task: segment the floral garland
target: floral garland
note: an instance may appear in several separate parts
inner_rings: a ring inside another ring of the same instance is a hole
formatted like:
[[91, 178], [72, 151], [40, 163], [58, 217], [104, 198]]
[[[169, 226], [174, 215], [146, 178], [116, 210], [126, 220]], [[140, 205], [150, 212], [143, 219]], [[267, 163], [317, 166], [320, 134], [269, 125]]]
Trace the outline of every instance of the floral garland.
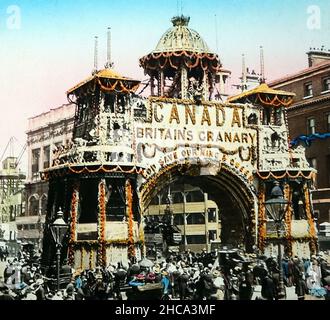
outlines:
[[291, 207], [292, 199], [292, 189], [290, 189], [290, 186], [287, 182], [284, 187], [284, 195], [285, 199], [287, 199], [289, 203], [287, 210], [285, 214], [286, 236], [286, 250], [288, 255], [291, 256], [293, 255], [292, 246], [292, 205]]
[[116, 80], [112, 86], [111, 83], [109, 87], [102, 84], [101, 80], [98, 78], [97, 77], [97, 81], [102, 90], [108, 92], [116, 91], [122, 93], [120, 92], [127, 93], [133, 93], [137, 90], [140, 85], [140, 84], [133, 85], [132, 87], [123, 85], [125, 84], [120, 80]]
[[152, 53], [140, 59], [140, 66], [146, 69], [154, 70], [159, 69], [164, 69], [169, 66], [175, 69], [177, 69], [183, 64], [190, 70], [195, 68], [199, 66], [205, 71], [209, 69], [213, 71], [220, 71], [222, 65], [221, 64], [217, 55], [216, 54], [202, 53], [191, 52], [183, 50], [180, 52], [168, 52]]
[[126, 194], [126, 210], [128, 225], [128, 254], [129, 258], [131, 258], [135, 257], [135, 250], [134, 241], [133, 226], [134, 228], [133, 221], [133, 200], [132, 189], [131, 180], [127, 179], [125, 188]]
[[259, 93], [258, 92], [257, 97], [262, 104], [272, 106], [278, 107], [282, 106], [287, 107], [292, 104], [293, 100], [293, 98], [291, 97], [283, 98], [279, 98], [279, 96], [275, 95], [273, 99], [272, 99], [267, 95], [265, 100], [264, 100], [261, 95], [263, 95]]
[[103, 244], [106, 238], [105, 231], [106, 214], [105, 199], [105, 182], [106, 181], [102, 180], [99, 184], [98, 193], [99, 219], [98, 224], [98, 233], [100, 242], [99, 244], [98, 261], [98, 265], [103, 266], [105, 265], [105, 252]]
[[258, 196], [259, 209], [258, 218], [258, 235], [259, 233], [258, 240], [258, 246], [260, 251], [263, 252], [265, 247], [266, 233], [266, 224], [267, 218], [266, 220], [265, 203], [265, 187], [263, 183], [262, 183], [260, 187], [259, 193]]
[[76, 170], [71, 166], [69, 166], [69, 170], [74, 173], [76, 174], [89, 173], [97, 173], [101, 172], [110, 173], [116, 172], [129, 173], [143, 174], [144, 170], [142, 168], [138, 168], [135, 166], [131, 169], [124, 170], [122, 167], [118, 165], [112, 169], [106, 169], [104, 165], [103, 165], [98, 168], [94, 170], [87, 167], [86, 166], [80, 170]]
[[314, 175], [314, 172], [310, 172], [310, 174], [306, 175], [301, 171], [300, 171], [295, 175], [291, 175], [289, 171], [291, 170], [285, 170], [285, 172], [281, 175], [277, 175], [272, 172], [270, 172], [266, 175], [268, 176], [263, 176], [261, 172], [257, 171], [257, 174], [260, 179], [265, 180], [269, 180], [270, 178], [275, 179], [282, 179], [286, 177], [288, 177], [292, 179], [296, 179], [297, 178], [302, 177], [308, 180], [312, 179]]
[[308, 220], [309, 228], [310, 244], [310, 248], [311, 254], [315, 254], [317, 251], [317, 240], [315, 227], [312, 215], [311, 210], [310, 196], [308, 188], [306, 182], [304, 185], [304, 195], [305, 205], [306, 215]]

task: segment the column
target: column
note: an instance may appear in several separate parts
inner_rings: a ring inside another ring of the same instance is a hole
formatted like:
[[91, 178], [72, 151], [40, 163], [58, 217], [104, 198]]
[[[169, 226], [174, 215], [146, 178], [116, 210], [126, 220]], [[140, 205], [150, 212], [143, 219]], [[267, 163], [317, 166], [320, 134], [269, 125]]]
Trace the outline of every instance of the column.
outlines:
[[187, 248], [187, 222], [186, 205], [186, 193], [184, 191], [184, 185], [183, 187], [183, 193], [182, 191], [183, 197], [183, 214], [184, 232], [184, 249], [186, 252]]
[[154, 76], [151, 76], [150, 79], [150, 88], [151, 96], [154, 96], [154, 90], [155, 86], [154, 79], [155, 81]]
[[316, 254], [317, 250], [317, 238], [315, 226], [314, 221], [314, 217], [313, 217], [311, 204], [310, 193], [307, 183], [305, 183], [303, 188], [304, 190], [304, 201], [306, 214], [309, 226], [310, 246], [311, 255], [312, 254]]
[[221, 237], [221, 227], [219, 227], [219, 209], [217, 206], [216, 213], [216, 217], [217, 233], [216, 238], [217, 242], [219, 238], [220, 241]]
[[221, 72], [218, 74], [219, 78], [219, 91], [220, 95], [223, 95], [225, 93], [225, 89], [224, 84], [223, 74]]
[[205, 224], [206, 243], [207, 249], [209, 253], [209, 247], [208, 249], [209, 241], [209, 232], [208, 215], [208, 194], [206, 193], [204, 193], [204, 208]]
[[187, 99], [188, 87], [188, 79], [187, 70], [183, 65], [181, 68], [181, 99]]
[[293, 254], [292, 249], [292, 238], [291, 234], [292, 230], [292, 216], [293, 212], [291, 204], [292, 202], [292, 198], [293, 192], [288, 183], [285, 183], [284, 188], [284, 197], [288, 202], [287, 210], [285, 214], [285, 219], [284, 217], [286, 228], [286, 253], [290, 256], [294, 255]]
[[71, 200], [71, 206], [70, 215], [71, 219], [70, 230], [69, 251], [69, 264], [72, 265], [74, 264], [74, 244], [77, 240], [77, 229], [76, 231], [78, 213], [79, 201], [79, 185], [78, 181], [74, 182], [74, 183]]
[[99, 184], [98, 187], [98, 204], [99, 208], [98, 217], [98, 255], [97, 262], [98, 266], [105, 266], [106, 264], [106, 242], [105, 244], [106, 238], [105, 226], [106, 224], [106, 205], [105, 201], [106, 185], [105, 179], [101, 179]]
[[134, 230], [133, 231], [134, 227], [133, 206], [133, 192], [132, 185], [130, 179], [127, 179], [125, 184], [126, 204], [126, 211], [128, 227], [128, 258], [130, 259], [134, 259], [136, 255], [135, 251]]
[[258, 199], [258, 208], [259, 206], [258, 215], [258, 247], [261, 252], [264, 252], [265, 247], [266, 235], [266, 224], [267, 220], [266, 216], [265, 201], [266, 200], [265, 193], [266, 192], [264, 183], [260, 180]]
[[203, 89], [203, 99], [206, 101], [210, 100], [209, 99], [209, 93], [208, 76], [207, 71], [204, 71], [203, 80], [203, 85], [202, 83]]
[[165, 83], [164, 72], [162, 71], [160, 71], [159, 78], [159, 96], [164, 96], [165, 90]]

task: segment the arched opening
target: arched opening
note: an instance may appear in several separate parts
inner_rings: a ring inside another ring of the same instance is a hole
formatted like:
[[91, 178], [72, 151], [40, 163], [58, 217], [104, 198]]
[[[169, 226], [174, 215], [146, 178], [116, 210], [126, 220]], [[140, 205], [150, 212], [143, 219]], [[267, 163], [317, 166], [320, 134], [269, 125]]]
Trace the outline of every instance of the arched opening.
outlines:
[[[145, 216], [152, 215], [160, 215], [164, 214], [166, 199], [166, 195], [171, 192], [174, 221], [179, 227], [183, 236], [182, 247], [186, 248], [209, 245], [216, 242], [222, 246], [233, 247], [243, 247], [250, 252], [255, 242], [255, 229], [254, 196], [249, 182], [245, 180], [229, 167], [223, 166], [217, 175], [201, 175], [201, 168], [196, 165], [184, 166], [176, 166], [170, 170], [165, 169], [157, 175], [153, 182], [156, 187], [149, 189], [148, 182], [142, 186], [141, 193]], [[159, 194], [163, 195], [160, 205], [154, 205]], [[181, 197], [176, 197], [177, 193], [183, 197], [180, 204]]]

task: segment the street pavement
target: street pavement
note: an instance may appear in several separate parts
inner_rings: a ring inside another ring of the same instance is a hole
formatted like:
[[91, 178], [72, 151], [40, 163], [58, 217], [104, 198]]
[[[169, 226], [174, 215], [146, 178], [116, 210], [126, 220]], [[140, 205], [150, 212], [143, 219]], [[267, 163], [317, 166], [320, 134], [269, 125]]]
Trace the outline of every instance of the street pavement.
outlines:
[[[291, 287], [287, 287], [286, 289], [286, 293], [287, 295], [286, 300], [298, 300], [297, 297], [297, 295], [295, 293], [295, 287], [293, 286]], [[261, 287], [260, 285], [256, 285], [254, 288], [254, 292], [252, 298], [252, 300], [256, 300], [257, 296], [259, 299], [261, 296]]]
[[[287, 297], [286, 300], [298, 300], [297, 297], [297, 295], [295, 293], [295, 288], [293, 285], [292, 287], [286, 288]], [[258, 285], [254, 287], [254, 291], [253, 295], [252, 300], [254, 300], [258, 297], [261, 297], [261, 287], [262, 286]], [[3, 277], [5, 266], [6, 268], [6, 263], [0, 261], [0, 281], [3, 281]], [[306, 295], [306, 300], [324, 300], [324, 298], [318, 298], [308, 295]], [[127, 297], [125, 293], [123, 293], [122, 292], [123, 300], [127, 300]]]

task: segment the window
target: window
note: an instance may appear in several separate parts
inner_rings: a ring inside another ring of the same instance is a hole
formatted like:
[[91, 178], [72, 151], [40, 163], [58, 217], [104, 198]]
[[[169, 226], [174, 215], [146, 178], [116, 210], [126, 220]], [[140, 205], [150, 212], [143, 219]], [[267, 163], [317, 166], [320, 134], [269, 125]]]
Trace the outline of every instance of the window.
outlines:
[[187, 223], [188, 225], [205, 224], [205, 219], [204, 214], [200, 213], [191, 213], [187, 218]]
[[174, 204], [183, 203], [184, 201], [183, 196], [181, 192], [176, 192], [175, 194], [174, 192], [173, 198], [173, 202]]
[[282, 108], [278, 108], [274, 110], [274, 125], [277, 126], [281, 126], [282, 124], [282, 114], [283, 112]]
[[204, 244], [206, 243], [206, 239], [205, 235], [188, 235], [186, 236], [187, 244]]
[[330, 77], [329, 77], [322, 79], [322, 90], [323, 92], [330, 91]]
[[195, 191], [191, 191], [187, 194], [186, 198], [186, 202], [189, 203], [200, 202], [204, 202], [204, 194], [201, 190], [197, 190]]
[[312, 83], [307, 83], [306, 85], [305, 83], [304, 92], [304, 97], [309, 97], [313, 96], [313, 90]]
[[310, 136], [310, 134], [315, 134], [316, 130], [315, 132], [315, 119], [313, 118], [311, 118], [307, 120], [307, 132]]
[[308, 161], [311, 167], [315, 169], [317, 169], [317, 159], [315, 158], [309, 158]]
[[34, 149], [36, 150], [32, 150], [32, 171], [33, 175], [36, 174], [38, 174], [39, 170], [39, 163], [40, 153], [40, 149]]
[[209, 208], [208, 211], [208, 222], [211, 223], [215, 223], [216, 221], [216, 209], [214, 208]]
[[50, 164], [50, 146], [47, 146], [43, 148], [43, 156], [44, 160], [43, 167], [45, 169], [49, 168]]
[[327, 115], [327, 132], [330, 132], [330, 113], [328, 114]]
[[210, 242], [213, 241], [217, 240], [217, 231], [215, 230], [210, 230], [208, 231], [209, 235], [209, 240]]
[[177, 225], [184, 225], [184, 219], [183, 214], [175, 214], [174, 217], [174, 224]]

